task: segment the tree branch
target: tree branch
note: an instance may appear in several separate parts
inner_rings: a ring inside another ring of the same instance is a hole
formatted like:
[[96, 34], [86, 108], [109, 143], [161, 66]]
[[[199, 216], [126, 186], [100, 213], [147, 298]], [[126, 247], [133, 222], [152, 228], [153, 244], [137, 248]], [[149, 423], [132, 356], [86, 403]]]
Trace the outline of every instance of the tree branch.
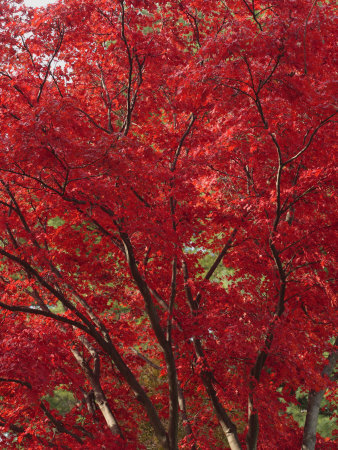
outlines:
[[283, 163], [284, 166], [288, 164], [296, 159], [300, 156], [307, 150], [311, 143], [314, 137], [321, 127], [327, 124], [327, 123], [331, 121], [329, 120], [337, 114], [337, 112], [335, 112], [322, 121], [314, 130], [311, 134], [309, 139], [308, 141], [300, 151], [292, 157]]

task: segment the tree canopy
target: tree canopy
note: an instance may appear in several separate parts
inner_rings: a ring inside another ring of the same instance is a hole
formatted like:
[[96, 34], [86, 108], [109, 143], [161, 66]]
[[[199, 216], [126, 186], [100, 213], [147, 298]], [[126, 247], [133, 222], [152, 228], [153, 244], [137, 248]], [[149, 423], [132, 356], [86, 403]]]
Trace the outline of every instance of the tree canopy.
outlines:
[[[334, 387], [331, 375], [336, 361], [335, 217], [335, 19], [332, 1], [300, 0], [165, 0], [64, 0], [40, 9], [26, 8], [21, 1], [3, 0], [0, 5], [0, 320], [0, 439], [4, 448], [208, 449], [313, 450], [320, 402], [326, 390], [326, 411], [332, 417]], [[300, 427], [288, 410], [298, 402], [300, 392], [308, 398], [305, 429]], [[334, 449], [333, 438], [317, 436], [318, 448]]]

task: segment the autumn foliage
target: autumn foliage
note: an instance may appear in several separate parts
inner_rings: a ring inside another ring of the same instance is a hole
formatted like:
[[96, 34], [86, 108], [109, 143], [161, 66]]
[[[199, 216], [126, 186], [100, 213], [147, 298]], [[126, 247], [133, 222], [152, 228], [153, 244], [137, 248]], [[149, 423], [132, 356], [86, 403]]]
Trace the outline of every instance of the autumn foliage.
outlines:
[[[296, 401], [296, 393], [325, 390], [333, 396], [332, 382], [325, 370], [328, 354], [335, 355], [335, 217], [334, 90], [335, 51], [333, 2], [306, 0], [207, 0], [65, 0], [41, 9], [26, 8], [19, 0], [0, 1], [0, 320], [0, 438], [2, 448], [205, 449], [293, 450], [302, 447], [303, 431], [286, 409]], [[72, 394], [72, 405], [63, 415], [48, 401], [60, 389]], [[334, 448], [333, 441], [317, 438], [318, 448]]]

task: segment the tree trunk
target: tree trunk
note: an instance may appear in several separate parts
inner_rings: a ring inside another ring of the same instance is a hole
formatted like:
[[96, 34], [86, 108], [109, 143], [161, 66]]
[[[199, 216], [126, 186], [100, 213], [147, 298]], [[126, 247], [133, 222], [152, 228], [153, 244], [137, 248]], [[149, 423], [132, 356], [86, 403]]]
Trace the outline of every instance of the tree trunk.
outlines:
[[[106, 397], [102, 389], [99, 378], [99, 371], [97, 374], [95, 368], [93, 371], [88, 363], [78, 350], [73, 348], [71, 351], [80, 366], [84, 371], [86, 375], [91, 384], [93, 390], [95, 402], [99, 408], [104, 418], [109, 429], [114, 435], [118, 435], [123, 439], [123, 434], [113, 413], [109, 405]], [[88, 348], [90, 352], [95, 353], [96, 358], [98, 359], [98, 355], [96, 354], [95, 350], [89, 343], [86, 339], [82, 337], [82, 341]]]
[[[311, 390], [309, 394], [307, 411], [302, 444], [302, 450], [314, 450], [316, 442], [316, 435], [320, 405], [324, 395], [326, 389], [318, 391]], [[329, 363], [323, 370], [322, 375], [330, 376], [335, 367], [338, 356], [338, 352], [332, 352], [328, 359]]]
[[253, 397], [252, 392], [250, 395], [249, 393], [248, 407], [249, 427], [248, 432], [246, 437], [247, 449], [248, 450], [256, 450], [257, 448], [257, 444], [259, 432], [259, 420], [257, 412], [254, 411], [253, 402]]
[[184, 394], [182, 389], [180, 385], [178, 386], [179, 406], [181, 413], [181, 415], [184, 425], [185, 436], [187, 437], [187, 442], [191, 445], [192, 443], [191, 450], [196, 450], [196, 445], [193, 443], [194, 439], [192, 427], [187, 414], [186, 405]]

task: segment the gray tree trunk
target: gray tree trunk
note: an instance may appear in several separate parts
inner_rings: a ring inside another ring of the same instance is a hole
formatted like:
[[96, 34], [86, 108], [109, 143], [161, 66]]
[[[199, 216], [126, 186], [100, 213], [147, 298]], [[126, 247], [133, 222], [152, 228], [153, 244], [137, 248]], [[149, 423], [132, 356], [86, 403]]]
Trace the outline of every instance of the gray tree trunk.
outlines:
[[[320, 409], [320, 405], [324, 395], [325, 390], [315, 391], [311, 390], [309, 394], [308, 400], [308, 404], [303, 436], [302, 446], [302, 450], [315, 450], [318, 419]], [[329, 362], [327, 366], [323, 369], [322, 375], [330, 376], [335, 367], [338, 356], [338, 352], [334, 352], [328, 358]]]

